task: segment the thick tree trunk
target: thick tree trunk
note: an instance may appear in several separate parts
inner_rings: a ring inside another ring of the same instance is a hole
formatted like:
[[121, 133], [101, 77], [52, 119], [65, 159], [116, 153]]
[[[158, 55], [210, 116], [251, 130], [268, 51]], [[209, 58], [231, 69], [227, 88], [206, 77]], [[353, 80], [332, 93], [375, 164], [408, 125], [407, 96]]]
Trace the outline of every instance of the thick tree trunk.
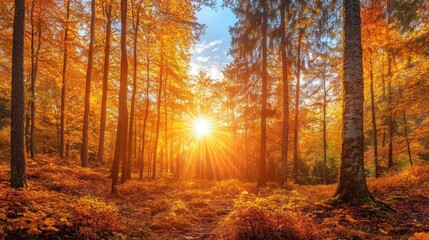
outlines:
[[298, 177], [299, 167], [299, 116], [300, 94], [300, 82], [301, 60], [301, 47], [302, 39], [304, 32], [304, 31], [301, 27], [299, 30], [297, 53], [297, 55], [296, 83], [295, 96], [295, 109], [294, 130], [294, 145], [293, 149], [294, 153], [293, 159], [294, 157], [293, 170], [293, 179], [296, 181]]
[[281, 160], [282, 164], [281, 183], [287, 182], [287, 177], [288, 168], [287, 164], [288, 156], [288, 151], [289, 129], [289, 93], [288, 70], [288, 62], [286, 54], [286, 38], [285, 14], [287, 9], [287, 5], [286, 0], [282, 0], [280, 10], [280, 22], [281, 20], [280, 27], [281, 41], [282, 75], [283, 97], [283, 104], [282, 135], [282, 148], [281, 146], [282, 151]]
[[111, 29], [112, 21], [111, 16], [112, 10], [112, 6], [108, 5], [105, 10], [106, 20], [106, 32], [105, 39], [106, 39], [104, 51], [104, 57], [103, 80], [103, 85], [102, 102], [101, 111], [100, 124], [99, 143], [97, 155], [97, 162], [104, 164], [104, 155], [105, 133], [106, 125], [107, 107], [108, 81], [109, 77], [110, 55], [110, 49]]
[[62, 74], [61, 95], [61, 101], [60, 118], [59, 151], [60, 159], [64, 159], [64, 155], [65, 141], [64, 142], [65, 136], [65, 109], [66, 87], [66, 74], [67, 68], [68, 46], [68, 28], [70, 16], [70, 0], [67, 0], [66, 13], [66, 23], [64, 31], [63, 62]]
[[81, 151], [81, 157], [82, 167], [88, 167], [88, 134], [89, 122], [90, 100], [91, 80], [92, 76], [93, 56], [94, 47], [95, 21], [95, 13], [96, 15], [95, 6], [95, 0], [91, 0], [91, 13], [90, 36], [90, 40], [87, 71], [86, 75], [85, 98], [85, 106], [83, 120], [82, 140]]
[[378, 154], [378, 147], [377, 136], [378, 136], [377, 131], [376, 118], [375, 109], [374, 82], [373, 77], [374, 79], [373, 73], [373, 69], [372, 56], [370, 56], [370, 84], [371, 104], [371, 115], [372, 119], [373, 137], [373, 145], [374, 165], [374, 174], [375, 178], [379, 178], [379, 173]]
[[267, 86], [268, 77], [267, 68], [267, 40], [268, 18], [268, 7], [266, 1], [261, 1], [263, 11], [262, 18], [262, 43], [261, 41], [262, 49], [262, 78], [261, 101], [261, 131], [260, 142], [259, 165], [259, 171], [257, 185], [261, 187], [265, 186], [266, 182], [266, 131], [267, 125], [266, 121], [267, 115], [267, 91], [268, 93]]
[[127, 153], [127, 142], [128, 120], [127, 97], [127, 88], [128, 78], [127, 80], [128, 68], [126, 41], [127, 11], [127, 0], [121, 0], [121, 56], [120, 88], [119, 91], [119, 110], [117, 132], [115, 151], [113, 164], [112, 171], [112, 183], [111, 194], [118, 194], [117, 189], [119, 170], [119, 165], [122, 159], [122, 164], [124, 165], [126, 161]]
[[334, 199], [346, 201], [353, 201], [368, 202], [374, 199], [368, 190], [364, 173], [364, 146], [363, 123], [363, 80], [362, 57], [361, 32], [360, 7], [360, 0], [344, 0], [344, 14], [345, 18], [344, 23], [344, 73], [343, 77], [344, 99], [343, 124], [343, 138], [341, 158], [341, 163], [339, 175], [339, 180]]
[[13, 27], [13, 41], [12, 58], [11, 105], [11, 171], [10, 186], [13, 188], [23, 188], [26, 184], [26, 163], [24, 147], [24, 110], [25, 94], [23, 65], [24, 61], [24, 39], [25, 17], [25, 0], [15, 0], [15, 11]]

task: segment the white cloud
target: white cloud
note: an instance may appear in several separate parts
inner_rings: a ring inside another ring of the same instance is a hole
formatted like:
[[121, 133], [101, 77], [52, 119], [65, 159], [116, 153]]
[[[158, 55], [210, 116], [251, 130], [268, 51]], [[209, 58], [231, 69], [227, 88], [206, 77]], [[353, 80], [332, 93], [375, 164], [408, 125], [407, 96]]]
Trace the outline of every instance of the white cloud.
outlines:
[[224, 77], [223, 73], [221, 71], [218, 66], [214, 65], [213, 65], [208, 69], [207, 74], [212, 78], [218, 80], [222, 80]]
[[210, 56], [205, 57], [201, 56], [197, 56], [196, 60], [199, 62], [208, 62], [210, 58]]
[[206, 50], [215, 46], [222, 43], [222, 40], [220, 39], [216, 40], [215, 40], [206, 44], [205, 42], [197, 44], [191, 49], [191, 53], [194, 54], [199, 54]]
[[219, 61], [221, 58], [219, 54], [223, 44], [223, 39], [220, 39], [209, 42], [210, 43], [202, 42], [194, 45], [190, 52], [192, 54], [189, 72], [190, 76], [191, 75], [197, 76], [199, 72], [204, 72], [210, 77], [215, 80], [221, 81], [224, 77], [222, 72], [223, 66]]

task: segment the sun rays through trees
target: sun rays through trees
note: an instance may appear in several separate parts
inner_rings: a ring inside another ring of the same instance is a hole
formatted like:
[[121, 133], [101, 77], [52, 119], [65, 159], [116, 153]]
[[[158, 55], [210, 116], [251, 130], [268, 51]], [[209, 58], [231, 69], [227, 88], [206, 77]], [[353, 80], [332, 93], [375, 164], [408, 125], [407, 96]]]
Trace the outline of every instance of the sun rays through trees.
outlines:
[[429, 123], [429, 0], [423, 0], [167, 0], [2, 0], [0, 4], [0, 239], [328, 239], [420, 239], [428, 237], [429, 225], [428, 201]]

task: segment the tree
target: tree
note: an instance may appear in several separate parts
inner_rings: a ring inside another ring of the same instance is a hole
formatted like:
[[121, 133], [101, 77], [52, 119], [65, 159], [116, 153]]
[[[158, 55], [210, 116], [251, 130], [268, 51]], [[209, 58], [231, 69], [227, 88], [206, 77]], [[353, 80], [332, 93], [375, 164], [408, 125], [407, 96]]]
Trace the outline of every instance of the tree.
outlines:
[[101, 110], [100, 123], [99, 144], [97, 154], [97, 161], [102, 164], [104, 163], [104, 152], [106, 120], [107, 97], [108, 89], [109, 71], [110, 49], [111, 30], [112, 20], [112, 5], [110, 1], [103, 7], [106, 19], [106, 30], [104, 50], [103, 79], [103, 84], [102, 103]]
[[260, 4], [262, 8], [262, 26], [261, 30], [262, 38], [261, 45], [262, 43], [262, 48], [261, 52], [262, 62], [261, 68], [262, 74], [262, 78], [261, 101], [261, 135], [260, 142], [259, 165], [258, 186], [265, 186], [266, 182], [266, 144], [267, 114], [267, 98], [268, 92], [267, 88], [268, 82], [268, 75], [267, 64], [268, 58], [267, 53], [268, 17], [268, 7], [267, 2], [262, 0]]
[[148, 55], [150, 54], [146, 53], [147, 62], [146, 67], [146, 72], [147, 76], [146, 83], [146, 100], [143, 126], [142, 139], [142, 147], [141, 145], [142, 151], [142, 156], [140, 166], [139, 178], [142, 179], [143, 175], [144, 166], [144, 162], [145, 142], [147, 124], [147, 120], [149, 115], [150, 99], [149, 97], [150, 85], [150, 59]]
[[[137, 86], [137, 64], [138, 66], [137, 52], [138, 34], [140, 22], [140, 10], [141, 6], [138, 2], [135, 7], [133, 4], [133, 14], [132, 16], [134, 33], [133, 60], [134, 65], [133, 66], [133, 87], [131, 100], [130, 115], [129, 125], [128, 140], [128, 150], [126, 170], [126, 179], [131, 179], [131, 165], [133, 144], [132, 143], [134, 133], [135, 109], [136, 96]], [[136, 148], [136, 146], [133, 147]]]
[[94, 40], [95, 26], [95, 0], [91, 0], [91, 12], [90, 35], [89, 50], [88, 57], [88, 61], [86, 77], [85, 98], [85, 107], [83, 119], [82, 141], [81, 152], [81, 157], [82, 167], [87, 167], [88, 163], [88, 132], [89, 122], [90, 100], [90, 93], [93, 63]]
[[161, 114], [160, 109], [162, 100], [161, 96], [163, 87], [163, 77], [164, 63], [162, 50], [163, 48], [161, 45], [161, 51], [159, 71], [160, 71], [159, 76], [158, 94], [157, 99], [157, 113], [156, 130], [153, 151], [152, 174], [151, 178], [154, 180], [156, 177], [156, 170], [157, 150], [159, 137], [160, 121]]
[[119, 170], [119, 166], [121, 159], [123, 165], [125, 164], [127, 155], [127, 145], [128, 141], [127, 137], [128, 125], [127, 94], [127, 85], [128, 65], [127, 56], [126, 41], [127, 33], [126, 29], [127, 19], [127, 0], [121, 0], [121, 38], [120, 42], [121, 62], [120, 78], [119, 99], [119, 110], [117, 132], [116, 140], [114, 157], [112, 171], [112, 181], [111, 194], [118, 194], [117, 189]]
[[41, 4], [39, 0], [39, 12], [37, 30], [38, 39], [37, 48], [35, 45], [35, 34], [36, 36], [35, 25], [34, 15], [35, 9], [35, 1], [33, 0], [31, 3], [30, 22], [31, 20], [31, 76], [30, 91], [31, 95], [30, 102], [30, 122], [31, 120], [30, 129], [30, 142], [29, 147], [30, 152], [30, 156], [33, 160], [35, 156], [34, 142], [35, 122], [35, 110], [36, 112], [35, 105], [35, 86], [37, 77], [38, 65], [38, 59], [41, 46], [41, 35], [42, 31], [41, 24], [41, 11], [40, 13]]
[[300, 89], [301, 67], [301, 49], [302, 39], [304, 34], [304, 30], [303, 28], [299, 28], [298, 38], [297, 57], [296, 78], [295, 101], [295, 107], [294, 130], [294, 135], [293, 133], [294, 138], [293, 142], [294, 142], [293, 148], [294, 152], [293, 159], [293, 167], [292, 171], [293, 179], [296, 180], [298, 176], [299, 154], [299, 117], [300, 107], [299, 109], [300, 103]]
[[70, 1], [72, 0], [67, 0], [66, 7], [66, 21], [64, 29], [64, 34], [63, 57], [62, 79], [61, 90], [61, 101], [60, 114], [59, 145], [59, 151], [60, 159], [64, 159], [64, 150], [65, 141], [64, 143], [65, 135], [65, 110], [66, 88], [66, 76], [67, 68], [68, 46], [68, 33], [70, 14]]
[[344, 99], [343, 114], [343, 139], [341, 157], [341, 163], [339, 175], [339, 180], [334, 198], [339, 200], [368, 202], [374, 200], [367, 187], [364, 171], [364, 147], [363, 124], [363, 79], [362, 56], [361, 33], [360, 4], [360, 0], [345, 0], [343, 4], [344, 10], [344, 35], [343, 78]]
[[13, 27], [13, 39], [12, 62], [12, 79], [11, 84], [12, 88], [11, 103], [11, 173], [10, 186], [13, 188], [23, 188], [26, 184], [26, 162], [24, 150], [24, 91], [25, 93], [24, 84], [24, 72], [23, 68], [24, 60], [24, 39], [25, 17], [25, 0], [15, 0], [15, 11]]
[[282, 122], [283, 120], [282, 145], [282, 177], [281, 182], [287, 181], [287, 168], [289, 136], [289, 91], [288, 72], [289, 68], [286, 50], [287, 38], [286, 34], [285, 17], [286, 12], [288, 12], [288, 4], [286, 0], [281, 0], [280, 9], [280, 18], [281, 50], [282, 72], [283, 97], [283, 117]]

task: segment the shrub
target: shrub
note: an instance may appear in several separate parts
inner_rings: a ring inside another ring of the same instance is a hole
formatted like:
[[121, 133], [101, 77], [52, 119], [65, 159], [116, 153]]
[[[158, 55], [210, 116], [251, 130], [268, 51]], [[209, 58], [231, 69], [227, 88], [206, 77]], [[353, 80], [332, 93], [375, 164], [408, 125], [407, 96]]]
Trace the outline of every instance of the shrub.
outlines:
[[319, 238], [314, 224], [299, 214], [295, 214], [286, 212], [280, 213], [273, 213], [267, 212], [255, 207], [252, 207], [244, 209], [238, 211], [235, 217], [235, 237], [237, 239], [317, 239]]

